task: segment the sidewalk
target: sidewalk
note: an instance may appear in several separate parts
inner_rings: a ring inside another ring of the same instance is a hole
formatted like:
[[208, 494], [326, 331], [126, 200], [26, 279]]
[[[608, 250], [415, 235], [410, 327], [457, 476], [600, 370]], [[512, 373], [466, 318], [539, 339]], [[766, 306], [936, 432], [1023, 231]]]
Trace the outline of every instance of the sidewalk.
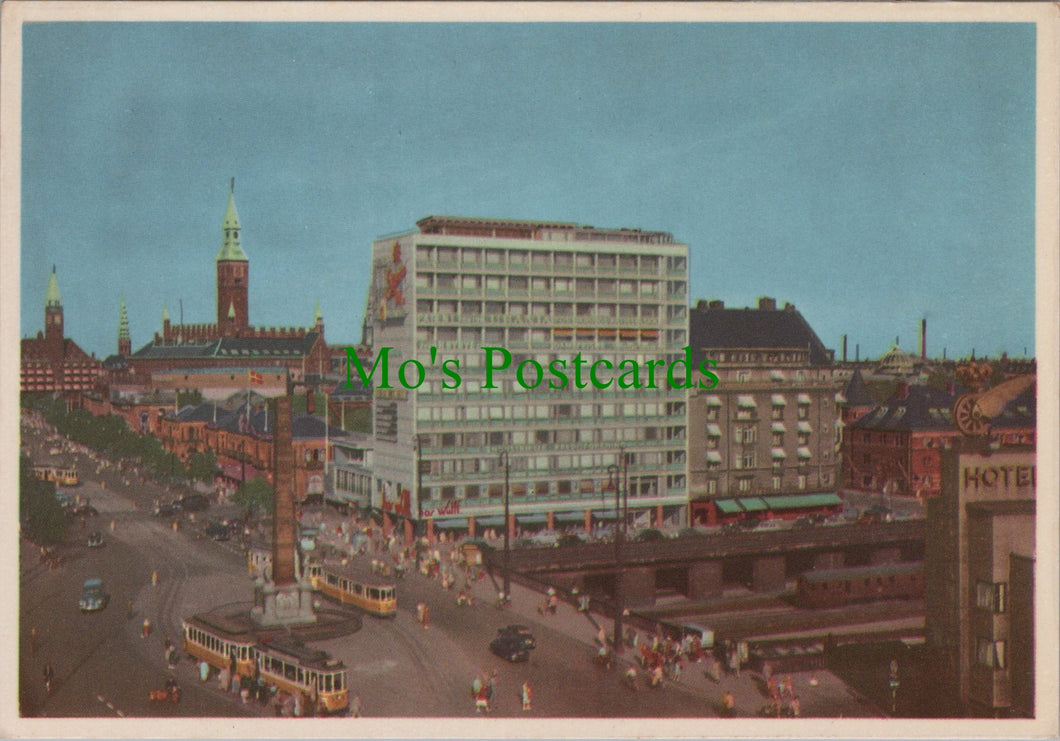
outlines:
[[[543, 626], [562, 633], [595, 650], [599, 648], [596, 638], [599, 625], [609, 634], [613, 631], [612, 619], [597, 613], [582, 613], [561, 594], [556, 614], [538, 612], [545, 600], [545, 595], [512, 580], [510, 592], [512, 623]], [[708, 662], [684, 662], [678, 683], [666, 679], [660, 691], [682, 691], [697, 695], [713, 706], [718, 706], [725, 691], [733, 693], [738, 717], [754, 717], [759, 709], [769, 701], [763, 690], [764, 680], [760, 674], [745, 669], [737, 676], [722, 673], [717, 682], [707, 674]], [[789, 674], [795, 694], [799, 696], [802, 717], [884, 717], [880, 711], [828, 671], [822, 669]], [[472, 585], [474, 599], [493, 605], [500, 590], [488, 576]], [[625, 647], [614, 671], [623, 671], [630, 666], [636, 666], [641, 689], [647, 691], [646, 674], [639, 664], [635, 650]], [[640, 636], [642, 642], [651, 638], [641, 631]]]

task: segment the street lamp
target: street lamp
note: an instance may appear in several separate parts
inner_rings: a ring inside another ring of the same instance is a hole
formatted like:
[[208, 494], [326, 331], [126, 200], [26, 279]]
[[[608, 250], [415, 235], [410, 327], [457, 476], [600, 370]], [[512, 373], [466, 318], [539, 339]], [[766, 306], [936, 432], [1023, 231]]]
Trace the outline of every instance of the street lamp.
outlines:
[[504, 549], [503, 572], [503, 600], [508, 601], [510, 592], [510, 568], [509, 499], [509, 475], [510, 461], [509, 454], [507, 450], [500, 452], [499, 461], [504, 467], [505, 476], [504, 483]]
[[[615, 531], [614, 535], [617, 575], [615, 587], [616, 615], [614, 621], [614, 633], [613, 642], [615, 653], [620, 654], [623, 649], [623, 621], [624, 601], [622, 597], [622, 587], [621, 583], [623, 574], [622, 553], [621, 549], [626, 527], [626, 517], [625, 510], [628, 506], [627, 492], [624, 492], [622, 483], [623, 477], [628, 478], [626, 467], [626, 457], [623, 449], [619, 450], [619, 463], [608, 465], [609, 481], [614, 486], [615, 494]], [[620, 502], [624, 507], [620, 509]]]

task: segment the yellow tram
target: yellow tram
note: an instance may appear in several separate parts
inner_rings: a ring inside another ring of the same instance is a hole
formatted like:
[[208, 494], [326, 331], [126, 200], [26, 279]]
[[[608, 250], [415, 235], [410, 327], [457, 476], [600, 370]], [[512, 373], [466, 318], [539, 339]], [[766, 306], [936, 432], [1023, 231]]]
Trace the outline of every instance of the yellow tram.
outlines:
[[341, 660], [335, 659], [322, 650], [310, 648], [300, 644], [280, 641], [272, 641], [267, 643], [263, 642], [257, 647], [257, 665], [259, 674], [270, 685], [293, 694], [303, 694], [307, 699], [314, 700], [317, 712], [332, 714], [345, 711], [348, 706], [348, 694], [345, 667]]
[[344, 604], [351, 604], [377, 617], [392, 617], [396, 615], [397, 607], [394, 585], [377, 584], [347, 572], [339, 567], [312, 562], [305, 566], [305, 576], [319, 592]]
[[76, 469], [70, 467], [66, 467], [51, 465], [34, 465], [33, 470], [36, 478], [45, 481], [50, 481], [62, 486], [75, 486], [79, 484], [79, 478]]
[[256, 646], [256, 638], [243, 628], [221, 617], [212, 616], [208, 618], [197, 615], [182, 621], [182, 646], [184, 653], [219, 669], [230, 668], [234, 656], [236, 672], [242, 676], [250, 676], [254, 674]]

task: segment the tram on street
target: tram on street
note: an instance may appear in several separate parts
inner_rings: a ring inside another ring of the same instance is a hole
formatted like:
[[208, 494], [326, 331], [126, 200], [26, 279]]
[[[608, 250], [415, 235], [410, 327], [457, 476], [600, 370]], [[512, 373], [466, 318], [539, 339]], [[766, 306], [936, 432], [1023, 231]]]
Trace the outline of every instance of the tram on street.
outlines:
[[257, 665], [259, 674], [268, 684], [281, 690], [297, 694], [301, 693], [311, 699], [315, 698], [317, 712], [330, 714], [341, 713], [348, 708], [348, 693], [345, 667], [342, 661], [331, 657], [327, 652], [302, 645], [278, 640], [260, 643], [257, 650]]
[[60, 486], [75, 486], [79, 484], [79, 478], [75, 468], [51, 465], [35, 465], [33, 469], [35, 476], [40, 480], [53, 482]]
[[218, 669], [230, 668], [234, 656], [236, 673], [240, 676], [262, 676], [268, 685], [315, 700], [318, 712], [333, 714], [343, 712], [348, 706], [348, 693], [345, 667], [342, 661], [331, 657], [327, 652], [287, 640], [258, 640], [250, 631], [222, 617], [197, 615], [182, 620], [182, 646], [185, 653]]
[[196, 615], [182, 621], [182, 646], [184, 653], [219, 669], [231, 668], [232, 657], [235, 657], [236, 672], [242, 676], [251, 676], [254, 672], [256, 645], [256, 639], [244, 629], [222, 618], [213, 616], [207, 617]]
[[318, 562], [308, 562], [305, 568], [305, 576], [320, 593], [344, 604], [351, 604], [376, 617], [392, 617], [396, 615], [397, 609], [395, 589], [394, 585], [377, 583], [373, 580], [362, 578], [337, 566], [325, 565]]

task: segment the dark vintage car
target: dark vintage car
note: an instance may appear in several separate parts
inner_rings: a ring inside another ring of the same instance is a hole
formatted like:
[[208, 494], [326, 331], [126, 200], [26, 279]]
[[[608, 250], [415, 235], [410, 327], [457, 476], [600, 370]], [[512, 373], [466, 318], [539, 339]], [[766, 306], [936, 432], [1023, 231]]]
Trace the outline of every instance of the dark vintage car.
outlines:
[[180, 505], [175, 502], [157, 504], [153, 513], [155, 517], [171, 517], [179, 514], [181, 510]]
[[205, 530], [206, 535], [216, 541], [228, 541], [230, 532], [227, 523], [223, 522], [210, 522], [207, 526]]
[[490, 650], [498, 656], [510, 662], [523, 662], [529, 660], [530, 650], [536, 646], [536, 642], [528, 627], [520, 625], [510, 625], [498, 630], [496, 637], [490, 642]]
[[102, 547], [104, 544], [103, 534], [98, 531], [94, 531], [87, 536], [87, 546], [91, 548]]
[[183, 511], [190, 512], [202, 511], [209, 507], [209, 501], [204, 495], [198, 494], [191, 494], [183, 497], [178, 500], [180, 507]]

